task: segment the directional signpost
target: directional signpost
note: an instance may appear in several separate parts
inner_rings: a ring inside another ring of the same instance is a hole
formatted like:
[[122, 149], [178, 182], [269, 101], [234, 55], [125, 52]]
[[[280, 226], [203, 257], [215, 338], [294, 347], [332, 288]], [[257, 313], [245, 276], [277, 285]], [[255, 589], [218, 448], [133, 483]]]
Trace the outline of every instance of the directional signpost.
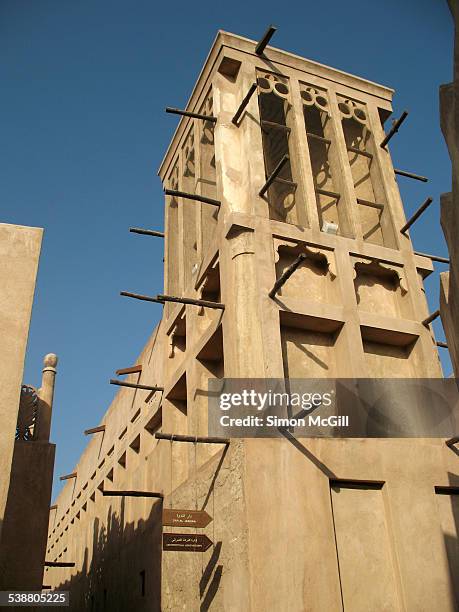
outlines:
[[205, 510], [193, 510], [171, 509], [163, 509], [162, 519], [163, 521], [163, 525], [170, 526], [205, 528], [213, 519]]
[[204, 534], [178, 533], [163, 533], [163, 551], [195, 552], [205, 552], [212, 546], [213, 542]]

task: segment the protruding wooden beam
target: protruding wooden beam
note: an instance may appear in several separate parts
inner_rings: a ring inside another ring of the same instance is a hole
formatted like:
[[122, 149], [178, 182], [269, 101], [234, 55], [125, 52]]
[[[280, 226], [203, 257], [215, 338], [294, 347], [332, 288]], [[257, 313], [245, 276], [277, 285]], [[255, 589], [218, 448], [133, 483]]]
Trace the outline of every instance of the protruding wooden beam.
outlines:
[[255, 48], [255, 54], [261, 56], [269, 42], [272, 37], [277, 30], [278, 29], [274, 25], [270, 25], [265, 32], [263, 36], [257, 44]]
[[145, 301], [164, 304], [164, 302], [156, 297], [148, 296], [129, 292], [121, 291], [120, 294], [122, 296], [129, 297], [140, 300]]
[[130, 227], [129, 230], [132, 233], [154, 236], [164, 238], [166, 233], [158, 231], [140, 228], [132, 227]]
[[110, 384], [120, 386], [138, 389], [154, 391], [163, 391], [165, 387], [155, 386], [146, 385], [135, 383], [130, 383], [125, 381], [114, 379], [110, 379]]
[[112, 490], [103, 490], [102, 492], [103, 496], [107, 496], [130, 497], [149, 497], [154, 498], [163, 499], [164, 495], [158, 492], [145, 491], [127, 490], [116, 491]]
[[121, 369], [116, 370], [116, 375], [126, 375], [134, 373], [141, 373], [142, 371], [142, 364], [138, 364], [127, 368]]
[[105, 425], [101, 425], [96, 427], [88, 429], [84, 431], [84, 435], [88, 435], [97, 433], [102, 432], [104, 432], [106, 427]]
[[425, 201], [416, 211], [412, 216], [400, 230], [401, 233], [404, 234], [431, 204], [433, 200], [430, 196]]
[[77, 477], [77, 472], [74, 472], [67, 475], [60, 476], [60, 481], [62, 481], [75, 478]]
[[222, 203], [218, 200], [197, 194], [193, 194], [188, 192], [184, 192], [179, 190], [165, 189], [164, 191], [165, 195], [168, 195], [197, 201], [209, 204], [220, 207]]
[[205, 307], [224, 310], [225, 309], [225, 305], [221, 303], [198, 299], [182, 297], [171, 296], [160, 294], [158, 294], [157, 298], [159, 301], [179, 303], [188, 304]]
[[430, 314], [427, 318], [422, 321], [422, 324], [427, 327], [427, 326], [435, 320], [440, 314], [440, 310], [438, 308], [437, 310]]
[[425, 257], [437, 262], [448, 264], [450, 264], [450, 259], [443, 257], [435, 255], [428, 254], [420, 252], [414, 251], [414, 254], [418, 256]]
[[58, 505], [56, 504], [50, 506], [50, 510], [57, 510]]
[[166, 107], [166, 113], [175, 114], [198, 119], [215, 123], [217, 122], [217, 118], [214, 116], [203, 115], [203, 114], [186, 111], [171, 107]]
[[248, 92], [243, 99], [231, 121], [237, 127], [239, 119], [250, 100], [257, 88], [257, 83], [253, 83], [250, 87]]
[[397, 175], [403, 176], [409, 178], [423, 182], [428, 182], [428, 178], [420, 175], [398, 169], [394, 169], [394, 173]]
[[159, 432], [155, 433], [155, 438], [160, 439], [181, 442], [197, 443], [216, 444], [223, 444], [227, 445], [230, 444], [230, 439], [226, 438], [214, 437], [193, 436], [178, 434], [170, 434]]
[[402, 115], [400, 117], [394, 124], [388, 133], [383, 140], [380, 145], [383, 149], [386, 146], [391, 139], [398, 131], [400, 127], [405, 120], [408, 115], [408, 111], [403, 111]]
[[448, 344], [444, 342], [438, 341], [437, 340], [436, 345], [440, 348], [444, 348], [448, 349]]
[[261, 189], [259, 194], [262, 198], [271, 185], [275, 180], [285, 164], [289, 161], [289, 155], [285, 154], [278, 163], [270, 175]]
[[296, 270], [307, 257], [306, 253], [300, 253], [291, 265], [287, 267], [281, 275], [276, 281], [273, 287], [269, 293], [269, 298], [274, 298], [279, 290]]
[[75, 567], [75, 563], [73, 562], [64, 562], [54, 561], [56, 562], [50, 561], [46, 561], [46, 559], [44, 563], [45, 567]]
[[454, 446], [459, 443], [459, 436], [455, 436], [455, 437], [445, 441], [445, 443], [448, 447], [452, 448]]

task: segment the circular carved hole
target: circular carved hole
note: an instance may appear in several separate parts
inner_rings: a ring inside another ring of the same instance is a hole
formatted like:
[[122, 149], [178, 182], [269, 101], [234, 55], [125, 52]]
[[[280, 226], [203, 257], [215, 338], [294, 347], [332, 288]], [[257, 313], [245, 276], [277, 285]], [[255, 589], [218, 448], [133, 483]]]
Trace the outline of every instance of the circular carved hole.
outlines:
[[366, 113], [362, 110], [364, 109], [356, 108], [354, 110], [354, 114], [358, 120], [365, 121], [366, 119]]
[[295, 197], [293, 193], [288, 193], [283, 199], [283, 205], [285, 210], [286, 208], [285, 212], [287, 212], [291, 209], [292, 209], [295, 204]]
[[313, 101], [313, 97], [311, 93], [308, 91], [301, 91], [301, 98], [307, 102], [311, 102]]
[[278, 82], [278, 83], [275, 84], [275, 88], [277, 92], [284, 95], [288, 94], [289, 91], [287, 86], [283, 83]]
[[203, 131], [203, 135], [207, 142], [208, 143], [213, 143], [214, 139], [213, 137], [214, 133], [212, 128], [208, 127], [205, 127]]
[[327, 101], [325, 97], [321, 96], [317, 96], [316, 99], [316, 101], [319, 106], [326, 107], [327, 105]]
[[338, 104], [340, 111], [345, 115], [351, 116], [351, 111], [349, 106], [345, 103], [342, 102]]
[[262, 77], [257, 78], [257, 82], [260, 88], [268, 90], [271, 88], [270, 82], [266, 78]]
[[325, 185], [326, 181], [328, 177], [326, 170], [320, 169], [316, 177], [316, 181], [318, 186], [320, 187], [324, 185]]

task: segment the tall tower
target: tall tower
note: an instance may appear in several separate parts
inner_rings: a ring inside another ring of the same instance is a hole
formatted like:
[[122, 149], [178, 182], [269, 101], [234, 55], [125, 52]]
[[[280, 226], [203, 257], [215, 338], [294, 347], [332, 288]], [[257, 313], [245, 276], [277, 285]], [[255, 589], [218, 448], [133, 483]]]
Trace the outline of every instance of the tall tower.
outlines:
[[[421, 323], [429, 315], [422, 281], [432, 270], [431, 260], [414, 254], [409, 235], [400, 231], [406, 221], [388, 149], [381, 146], [394, 92], [388, 88], [270, 47], [258, 55], [254, 41], [219, 31], [187, 106], [188, 115], [181, 119], [158, 173], [166, 191], [164, 316], [127, 378], [132, 385], [149, 385], [158, 389], [122, 388], [103, 419], [104, 440], [90, 443], [75, 471], [77, 481], [62, 490], [50, 528], [50, 555], [74, 556], [75, 570], [56, 570], [53, 585], [69, 588], [82, 602], [85, 590], [94, 600], [135, 605], [135, 610], [182, 610], [307, 611], [455, 610], [454, 557], [457, 540], [457, 457], [440, 439], [234, 439], [226, 446], [203, 442], [188, 444], [175, 436], [208, 436], [208, 380], [215, 378], [290, 378], [443, 377], [431, 328]], [[214, 520], [200, 531], [215, 543], [207, 552], [160, 551], [161, 532], [174, 530], [161, 524], [157, 501], [126, 498], [121, 502], [100, 495], [105, 483], [110, 489], [163, 491], [163, 507], [206, 509]], [[273, 298], [269, 294], [275, 282], [300, 254], [307, 256]], [[117, 562], [102, 552], [117, 550]], [[140, 574], [143, 594], [134, 590]]]

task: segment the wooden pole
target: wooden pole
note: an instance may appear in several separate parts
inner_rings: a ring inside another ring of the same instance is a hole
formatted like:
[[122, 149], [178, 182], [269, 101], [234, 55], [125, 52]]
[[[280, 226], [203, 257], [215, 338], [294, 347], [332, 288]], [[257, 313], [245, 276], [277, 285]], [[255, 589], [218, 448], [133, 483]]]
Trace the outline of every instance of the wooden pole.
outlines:
[[435, 311], [422, 321], [422, 324], [427, 327], [430, 323], [436, 319], [440, 314], [440, 310], [438, 309]]
[[420, 181], [424, 182], [428, 182], [428, 178], [420, 175], [398, 169], [394, 169], [394, 173], [398, 175], [414, 179]]
[[403, 111], [402, 115], [400, 117], [394, 124], [389, 132], [385, 137], [381, 143], [380, 145], [383, 149], [395, 134], [396, 133], [397, 133], [400, 127], [405, 120], [408, 115], [408, 111]]
[[193, 436], [178, 434], [170, 434], [158, 432], [154, 435], [158, 439], [168, 440], [173, 441], [195, 443], [218, 444], [223, 444], [227, 445], [230, 444], [230, 439], [225, 438], [213, 437]]
[[425, 201], [412, 216], [400, 230], [401, 233], [404, 234], [431, 204], [433, 200], [430, 196]]
[[307, 257], [307, 254], [301, 253], [294, 261], [291, 265], [287, 267], [281, 275], [276, 281], [272, 289], [269, 293], [269, 298], [274, 298], [278, 291], [285, 283]]
[[77, 472], [72, 473], [67, 475], [60, 476], [60, 481], [62, 481], [75, 478], [77, 477]]
[[129, 297], [140, 300], [163, 304], [164, 302], [156, 297], [153, 297], [134, 293], [122, 291], [120, 293], [121, 296]]
[[243, 99], [231, 121], [234, 125], [238, 126], [238, 121], [243, 112], [257, 88], [257, 84], [253, 83], [250, 87], [248, 92]]
[[165, 195], [174, 196], [197, 201], [213, 205], [214, 206], [221, 206], [221, 202], [218, 200], [200, 195], [182, 191], [169, 189], [164, 190]]
[[255, 54], [261, 56], [273, 35], [277, 31], [277, 27], [270, 25], [265, 32], [263, 36], [257, 44], [255, 48]]
[[166, 107], [166, 113], [175, 114], [193, 118], [195, 118], [210, 122], [215, 123], [217, 122], [217, 118], [213, 116], [209, 116], [201, 114], [170, 107]]
[[419, 256], [428, 258], [434, 261], [447, 264], [450, 264], [450, 259], [443, 257], [435, 255], [428, 254], [420, 252], [414, 251], [414, 254]]
[[130, 383], [128, 382], [115, 379], [110, 379], [110, 384], [120, 386], [132, 388], [139, 389], [154, 391], [163, 391], [165, 387], [144, 385], [136, 383]]
[[119, 491], [109, 490], [103, 490], [102, 492], [103, 496], [134, 497], [147, 497], [154, 498], [163, 499], [164, 495], [162, 493], [146, 491], [124, 490]]
[[46, 559], [44, 563], [45, 567], [75, 567], [75, 563], [73, 562], [61, 562], [55, 561], [57, 562], [50, 561], [46, 561]]
[[193, 305], [211, 308], [225, 310], [225, 305], [221, 303], [217, 302], [212, 302], [210, 301], [191, 298], [171, 296], [160, 294], [158, 294], [157, 298], [159, 301], [180, 303]]
[[261, 189], [259, 193], [260, 196], [263, 197], [268, 189], [277, 177], [280, 172], [285, 164], [289, 161], [289, 155], [285, 154], [278, 163], [270, 175]]
[[100, 432], [104, 432], [105, 430], [105, 425], [101, 425], [93, 428], [88, 429], [84, 431], [84, 435], [88, 435]]
[[132, 227], [130, 227], [129, 230], [131, 233], [135, 233], [145, 235], [160, 237], [164, 238], [166, 233], [158, 231], [140, 228]]
[[142, 371], [142, 365], [138, 364], [140, 365], [135, 365], [130, 367], [116, 370], [116, 375], [125, 375], [135, 373], [141, 373]]

